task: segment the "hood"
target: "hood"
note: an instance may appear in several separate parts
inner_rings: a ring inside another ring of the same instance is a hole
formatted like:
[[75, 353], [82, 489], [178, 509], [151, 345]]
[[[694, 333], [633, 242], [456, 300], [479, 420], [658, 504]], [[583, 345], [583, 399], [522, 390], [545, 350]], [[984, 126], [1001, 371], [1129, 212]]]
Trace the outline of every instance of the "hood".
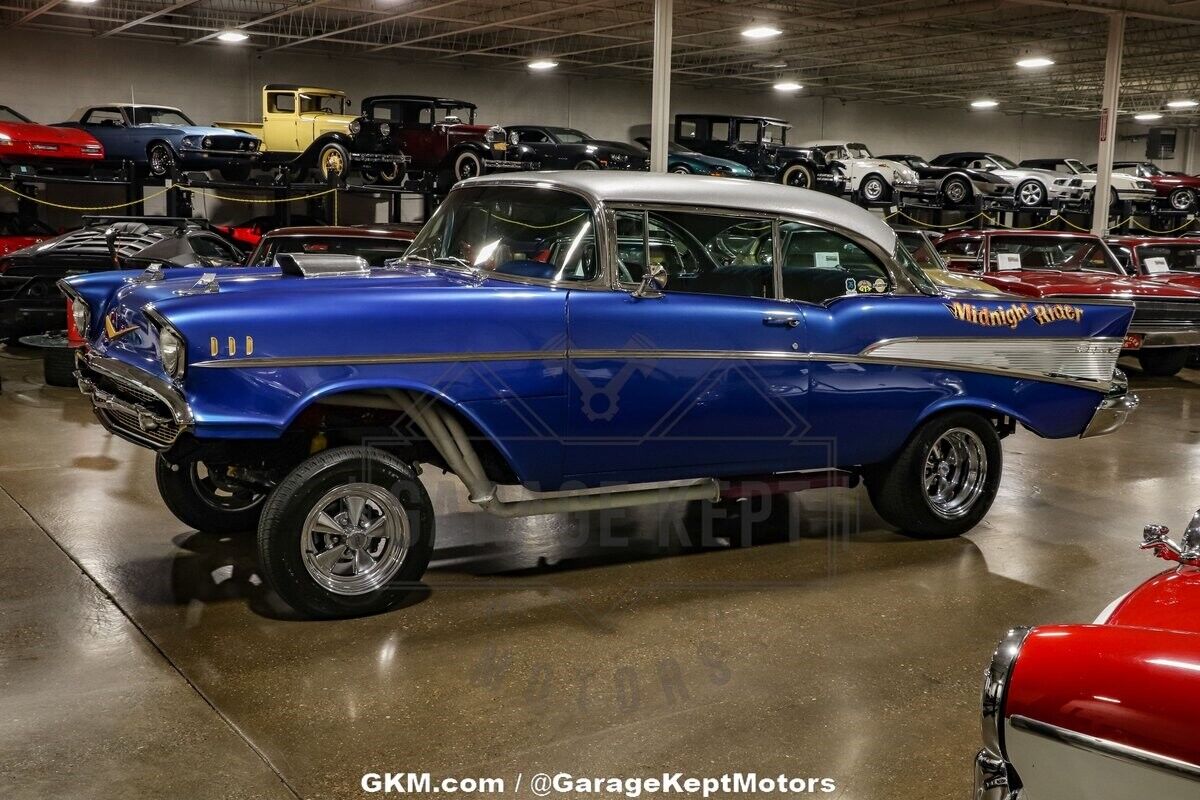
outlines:
[[701, 167], [707, 170], [715, 170], [719, 169], [724, 173], [736, 177], [753, 177], [753, 170], [740, 163], [729, 160], [692, 152], [669, 154], [668, 160], [677, 159], [690, 164]]
[[1119, 603], [1105, 623], [1111, 625], [1163, 629], [1195, 633], [1200, 632], [1200, 568], [1182, 566], [1161, 573], [1136, 588]]
[[1010, 176], [1014, 178], [1037, 177], [1050, 185], [1061, 179], [1069, 180], [1079, 176], [1066, 175], [1050, 170], [1035, 168], [1018, 167], [1013, 169], [1004, 169], [996, 170], [991, 174]]
[[319, 120], [328, 124], [340, 124], [348, 126], [355, 120], [361, 117], [357, 115], [338, 114], [323, 112], [305, 112], [300, 114], [300, 118], [307, 121], [314, 121]]
[[918, 176], [915, 170], [905, 164], [899, 162], [883, 159], [872, 158], [868, 159], [854, 159], [853, 162], [856, 166], [865, 169], [871, 169], [883, 171], [891, 171], [901, 178], [912, 181], [918, 180]]
[[1068, 272], [1048, 270], [1017, 270], [989, 273], [983, 278], [995, 287], [1021, 294], [1043, 297], [1066, 296], [1086, 296], [1128, 298], [1148, 298], [1194, 300], [1200, 303], [1200, 291], [1167, 283], [1150, 282], [1143, 279], [1090, 273]]
[[1165, 175], [1151, 177], [1150, 179], [1154, 185], [1170, 187], [1184, 186], [1194, 188], [1200, 188], [1200, 177], [1196, 177], [1175, 173]]
[[[183, 135], [194, 136], [236, 136], [248, 138], [256, 138], [242, 131], [226, 128], [222, 128], [206, 126], [180, 126], [173, 129]], [[168, 127], [166, 126], [158, 126], [142, 125], [141, 127]]]
[[94, 137], [82, 129], [66, 127], [57, 127], [33, 123], [1, 122], [0, 131], [19, 141], [26, 141], [83, 146], [100, 144]]

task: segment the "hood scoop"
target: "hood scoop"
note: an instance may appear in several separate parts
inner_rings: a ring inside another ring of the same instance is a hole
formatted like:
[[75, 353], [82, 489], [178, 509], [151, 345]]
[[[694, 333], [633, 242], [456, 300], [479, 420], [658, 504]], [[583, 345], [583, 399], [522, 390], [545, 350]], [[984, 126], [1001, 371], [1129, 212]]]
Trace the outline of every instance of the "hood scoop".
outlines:
[[284, 275], [307, 278], [369, 276], [370, 267], [367, 261], [359, 256], [335, 254], [315, 254], [281, 253], [276, 256], [276, 261]]

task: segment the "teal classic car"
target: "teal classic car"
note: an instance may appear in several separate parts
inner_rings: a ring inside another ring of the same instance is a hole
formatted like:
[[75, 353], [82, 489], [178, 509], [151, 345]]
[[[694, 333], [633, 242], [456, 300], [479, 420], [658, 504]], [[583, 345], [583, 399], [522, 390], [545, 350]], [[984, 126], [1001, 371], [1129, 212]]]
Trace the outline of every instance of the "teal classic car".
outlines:
[[[740, 163], [703, 154], [690, 150], [675, 142], [668, 142], [668, 171], [677, 174], [692, 174], [749, 179], [753, 179], [754, 175], [753, 171]], [[649, 151], [650, 148], [650, 137], [639, 137], [634, 140]]]

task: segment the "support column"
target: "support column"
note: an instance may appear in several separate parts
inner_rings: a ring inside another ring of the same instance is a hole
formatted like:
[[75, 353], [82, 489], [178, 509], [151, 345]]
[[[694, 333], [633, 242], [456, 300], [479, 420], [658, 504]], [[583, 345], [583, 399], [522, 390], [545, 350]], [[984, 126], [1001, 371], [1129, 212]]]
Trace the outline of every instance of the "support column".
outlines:
[[667, 145], [671, 137], [670, 98], [673, 0], [655, 0], [655, 12], [652, 89], [651, 140], [651, 171], [663, 173], [667, 171]]
[[1114, 14], [1110, 16], [1099, 137], [1097, 164], [1097, 177], [1092, 214], [1092, 232], [1103, 237], [1108, 231], [1110, 188], [1115, 145], [1125, 18], [1125, 14]]

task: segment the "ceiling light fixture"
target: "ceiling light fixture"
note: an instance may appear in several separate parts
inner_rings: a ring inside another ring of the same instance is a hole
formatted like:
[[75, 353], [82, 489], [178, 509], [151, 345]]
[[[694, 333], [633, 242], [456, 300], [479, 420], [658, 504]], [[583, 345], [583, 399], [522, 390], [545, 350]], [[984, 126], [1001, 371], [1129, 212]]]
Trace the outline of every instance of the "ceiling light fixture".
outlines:
[[1056, 63], [1053, 59], [1042, 56], [1032, 56], [1023, 58], [1015, 62], [1017, 67], [1029, 69], [1040, 68], [1051, 66]]
[[1161, 119], [1163, 115], [1160, 113], [1155, 113], [1152, 112], [1148, 113], [1140, 113], [1135, 115], [1133, 119], [1140, 121], [1151, 121]]
[[774, 27], [764, 25], [747, 28], [741, 31], [742, 36], [749, 39], [765, 39], [774, 37], [780, 35], [783, 31]]
[[1170, 108], [1192, 108], [1200, 105], [1200, 101], [1188, 99], [1177, 100], [1169, 101], [1166, 105]]
[[72, 4], [76, 4], [87, 5], [94, 4], [98, 0], [69, 0]]
[[553, 69], [558, 66], [558, 62], [551, 60], [538, 60], [527, 63], [528, 68], [537, 71], [544, 71]]
[[988, 109], [998, 107], [998, 101], [987, 99], [980, 99], [970, 102], [970, 107], [977, 109]]
[[792, 92], [797, 91], [803, 88], [801, 84], [795, 81], [787, 80], [776, 82], [773, 88], [778, 91], [785, 92]]
[[218, 34], [216, 38], [221, 42], [232, 43], [237, 43], [246, 41], [249, 37], [249, 35], [243, 32], [235, 30], [227, 30]]

